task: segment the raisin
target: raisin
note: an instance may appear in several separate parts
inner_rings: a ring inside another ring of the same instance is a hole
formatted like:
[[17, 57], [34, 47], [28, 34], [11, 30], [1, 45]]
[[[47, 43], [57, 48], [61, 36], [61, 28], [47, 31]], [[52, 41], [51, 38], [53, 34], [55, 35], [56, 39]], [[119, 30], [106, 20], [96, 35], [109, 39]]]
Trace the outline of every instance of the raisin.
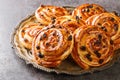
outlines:
[[102, 35], [100, 34], [98, 34], [98, 39], [101, 40], [102, 39]]
[[45, 56], [43, 54], [39, 52], [38, 55], [38, 57], [43, 58]]
[[86, 12], [90, 12], [89, 8], [86, 8], [85, 10]]
[[117, 31], [118, 29], [118, 24], [114, 24], [114, 30]]
[[115, 11], [112, 12], [117, 16], [120, 16], [120, 14], [119, 14]]
[[52, 22], [53, 25], [55, 23], [55, 19], [53, 19]]
[[40, 37], [40, 41], [44, 38]]
[[111, 21], [113, 22], [115, 19], [111, 17], [110, 20]]
[[88, 8], [93, 8], [93, 5], [89, 5], [89, 6], [86, 7]]
[[43, 37], [44, 38], [48, 37], [47, 36], [44, 32]]
[[101, 26], [101, 23], [97, 23], [97, 25]]
[[107, 31], [107, 29], [105, 27], [101, 27], [101, 29], [105, 31], [106, 33]]
[[52, 17], [51, 20], [55, 20], [56, 18], [57, 17]]
[[71, 34], [68, 38], [68, 41], [71, 41], [72, 40], [72, 36]]
[[51, 44], [47, 43], [46, 42], [46, 46], [49, 46]]
[[62, 26], [59, 26], [59, 28], [62, 28]]
[[99, 64], [102, 64], [104, 60], [102, 59], [100, 59], [99, 62]]
[[101, 40], [96, 40], [94, 43], [94, 45], [100, 45], [101, 44]]
[[79, 20], [79, 16], [76, 16], [76, 20]]
[[114, 42], [112, 41], [114, 40], [110, 40], [110, 43], [112, 46]]
[[55, 25], [52, 25], [51, 28], [55, 28]]
[[85, 46], [81, 46], [80, 48], [83, 52], [84, 50], [85, 52], [86, 48]]
[[86, 54], [86, 58], [90, 61], [92, 61], [91, 55], [90, 54]]
[[40, 48], [40, 46], [36, 46], [36, 49], [39, 50]]
[[71, 19], [68, 19], [68, 21], [71, 21]]
[[101, 55], [98, 51], [94, 51], [94, 52], [99, 59], [101, 56]]

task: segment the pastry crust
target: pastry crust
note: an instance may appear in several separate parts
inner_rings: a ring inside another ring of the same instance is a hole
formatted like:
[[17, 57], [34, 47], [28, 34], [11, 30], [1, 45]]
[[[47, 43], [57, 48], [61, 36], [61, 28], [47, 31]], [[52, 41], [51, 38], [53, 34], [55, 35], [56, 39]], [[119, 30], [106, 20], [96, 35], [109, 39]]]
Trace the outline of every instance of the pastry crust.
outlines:
[[72, 13], [72, 16], [76, 17], [76, 16], [80, 17], [78, 18], [85, 21], [87, 18], [88, 18], [93, 15], [98, 14], [105, 12], [106, 12], [104, 8], [101, 6], [97, 4], [83, 4], [79, 6], [74, 9]]
[[68, 16], [63, 16], [56, 18], [55, 24], [59, 24], [71, 31], [72, 31], [72, 33], [78, 28], [86, 24], [85, 23], [85, 22], [81, 20], [77, 19], [79, 18], [74, 18], [70, 15], [66, 15]]
[[66, 15], [69, 15], [69, 12], [64, 8], [50, 5], [42, 5], [36, 10], [35, 15], [38, 21], [45, 25], [49, 25], [51, 22], [51, 24], [54, 23], [54, 22], [57, 16], [58, 17]]
[[66, 29], [62, 27], [60, 26], [62, 25], [51, 25], [47, 27], [46, 27], [38, 33], [38, 35], [34, 38], [32, 48], [32, 52], [34, 55], [36, 62], [40, 65], [47, 67], [55, 67], [59, 66], [62, 61], [67, 58], [70, 53], [71, 53], [73, 46], [73, 37], [71, 32], [70, 32]]
[[82, 27], [77, 29], [74, 33], [74, 46], [72, 54], [72, 56], [76, 63], [84, 69], [90, 69], [92, 67], [98, 67], [103, 65], [107, 63], [112, 60], [113, 54], [113, 47], [110, 43], [110, 37], [106, 36], [106, 34], [101, 30], [97, 27], [91, 26], [84, 26]]
[[85, 22], [87, 25], [92, 25], [92, 21], [100, 14], [96, 14], [88, 18]]

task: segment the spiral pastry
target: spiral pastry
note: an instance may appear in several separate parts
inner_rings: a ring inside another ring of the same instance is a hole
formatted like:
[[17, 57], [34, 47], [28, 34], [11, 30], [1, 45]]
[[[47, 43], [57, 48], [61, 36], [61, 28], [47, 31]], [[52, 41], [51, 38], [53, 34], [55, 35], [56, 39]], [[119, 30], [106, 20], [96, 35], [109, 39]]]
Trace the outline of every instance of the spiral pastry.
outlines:
[[30, 49], [31, 49], [32, 43], [32, 41], [34, 37], [38, 32], [39, 31], [43, 28], [43, 26], [39, 26], [39, 24], [37, 23], [30, 22], [30, 23], [23, 26], [20, 30], [18, 36], [19, 34], [19, 40], [20, 42], [25, 48]]
[[71, 17], [73, 16], [68, 15], [67, 16], [63, 16], [56, 18], [55, 24], [60, 24], [64, 27], [69, 29], [70, 31], [74, 32], [75, 30], [76, 29], [81, 26], [85, 25], [85, 22], [81, 20], [80, 21], [77, 17], [75, 18]]
[[[113, 41], [116, 45], [115, 46], [119, 45], [120, 43], [120, 21], [119, 17], [112, 13], [103, 13], [98, 15], [92, 20], [89, 19], [89, 17], [86, 23], [90, 25], [96, 25], [104, 31], [107, 35], [111, 37], [111, 41], [112, 39]], [[120, 48], [119, 46], [118, 48]]]
[[62, 61], [71, 53], [73, 46], [73, 37], [71, 33], [71, 32], [64, 28], [60, 25], [48, 25], [50, 26], [46, 27], [38, 33], [38, 35], [34, 38], [32, 48], [32, 53], [34, 54], [35, 60], [39, 65], [47, 67], [55, 67], [59, 66]]
[[74, 46], [72, 54], [73, 59], [77, 62], [76, 63], [84, 69], [89, 69], [93, 67], [98, 67], [103, 65], [107, 63], [112, 59], [113, 55], [113, 48], [111, 44], [110, 43], [110, 38], [107, 36], [106, 35], [101, 29], [100, 31], [100, 28], [92, 26], [84, 26], [82, 27], [77, 29], [74, 33]]
[[50, 23], [54, 23], [56, 18], [56, 17], [65, 16], [63, 15], [68, 15], [69, 14], [67, 10], [61, 7], [54, 6], [46, 5], [42, 5], [36, 10], [35, 15], [38, 21], [45, 25], [49, 25]]
[[104, 8], [97, 4], [84, 4], [80, 6], [79, 6], [73, 10], [75, 11], [72, 12], [72, 14], [75, 18], [76, 16], [80, 18], [78, 19], [81, 19], [85, 21], [86, 19], [93, 15], [98, 14], [105, 12], [105, 9]]

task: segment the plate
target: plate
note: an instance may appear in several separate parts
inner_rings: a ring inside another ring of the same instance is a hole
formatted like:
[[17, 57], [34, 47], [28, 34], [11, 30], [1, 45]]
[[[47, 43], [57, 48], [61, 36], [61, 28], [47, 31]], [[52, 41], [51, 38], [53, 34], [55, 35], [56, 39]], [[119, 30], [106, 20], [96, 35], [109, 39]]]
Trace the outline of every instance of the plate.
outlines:
[[[41, 69], [39, 70], [43, 70], [47, 72], [54, 72], [58, 74], [62, 74], [65, 73], [63, 74], [75, 75], [79, 75], [87, 73], [92, 73], [97, 71], [101, 71], [107, 69], [111, 66], [116, 62], [117, 62], [119, 58], [118, 57], [120, 54], [119, 55], [120, 50], [115, 51], [115, 56], [114, 54], [113, 60], [106, 64], [100, 67], [92, 68], [88, 70], [84, 70], [76, 64], [73, 60], [71, 56], [70, 56], [61, 63], [61, 65], [56, 68], [48, 68], [41, 66], [37, 64], [32, 60], [33, 56], [31, 55], [31, 51], [27, 49], [26, 49], [19, 45], [18, 38], [18, 34], [17, 34], [20, 28], [24, 26], [27, 22], [33, 22], [37, 23], [37, 21], [35, 17], [35, 14], [34, 13], [30, 15], [22, 20], [21, 21], [18, 25], [14, 30], [11, 37], [11, 43], [13, 46], [13, 48], [15, 52], [21, 59], [26, 60], [24, 61], [28, 64], [32, 64], [35, 68]], [[71, 12], [74, 8], [75, 7], [67, 6], [62, 6]]]

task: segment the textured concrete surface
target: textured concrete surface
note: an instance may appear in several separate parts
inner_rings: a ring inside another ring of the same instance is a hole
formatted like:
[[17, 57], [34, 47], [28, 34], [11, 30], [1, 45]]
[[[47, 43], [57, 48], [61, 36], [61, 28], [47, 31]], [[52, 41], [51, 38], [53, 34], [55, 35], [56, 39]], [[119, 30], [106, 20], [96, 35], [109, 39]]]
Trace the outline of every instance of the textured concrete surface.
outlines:
[[120, 1], [118, 0], [0, 0], [0, 80], [120, 80], [120, 62], [117, 63], [110, 68], [106, 70], [99, 72], [91, 74], [82, 75], [76, 76], [65, 75], [65, 74], [58, 75], [54, 73], [49, 73], [33, 68], [34, 67], [30, 65], [26, 65], [24, 61], [17, 57], [11, 47], [10, 40], [10, 35], [14, 28], [21, 20], [22, 19], [36, 10], [37, 7], [41, 4], [49, 4], [61, 6], [65, 5], [72, 6], [77, 6], [84, 3], [97, 3], [101, 5], [110, 11], [114, 11], [114, 10], [120, 13], [120, 5], [119, 7]]

